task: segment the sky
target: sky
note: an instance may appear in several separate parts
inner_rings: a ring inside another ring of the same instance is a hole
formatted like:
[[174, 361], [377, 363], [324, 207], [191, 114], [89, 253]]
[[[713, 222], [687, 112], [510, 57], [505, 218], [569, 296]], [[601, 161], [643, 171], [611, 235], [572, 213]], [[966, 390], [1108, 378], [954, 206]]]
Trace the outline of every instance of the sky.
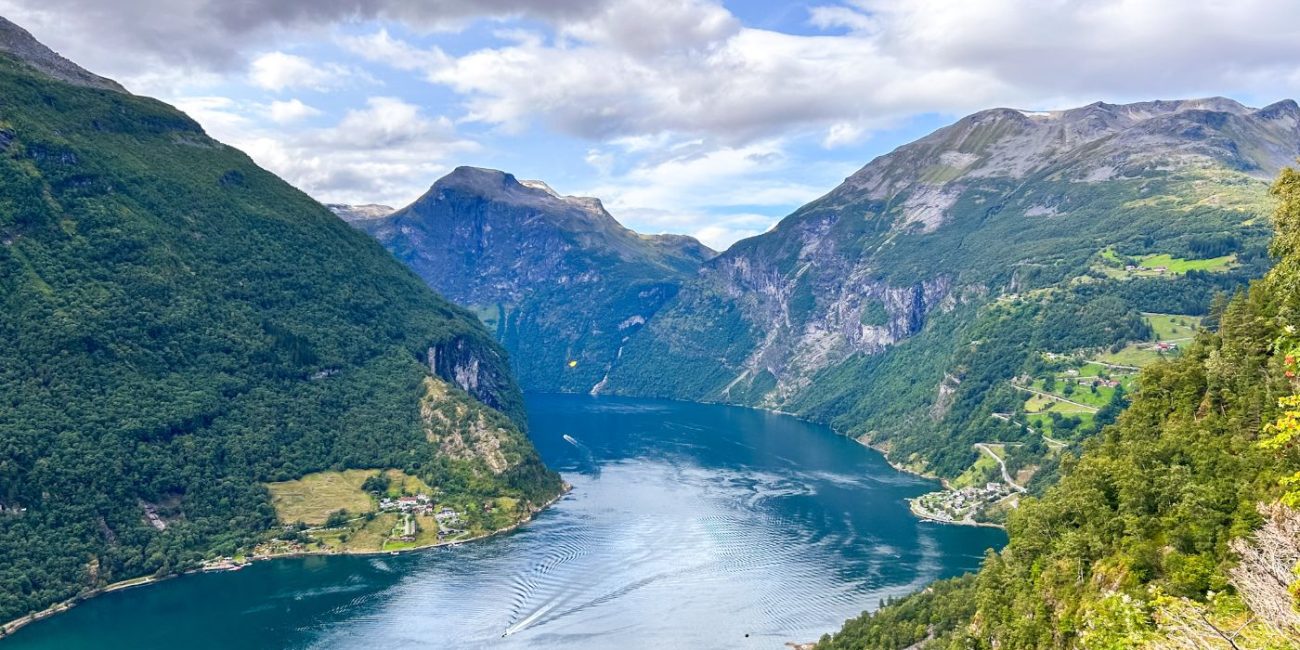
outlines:
[[1097, 101], [1120, 102], [1225, 95], [1256, 107], [1300, 95], [1300, 2], [1285, 0], [815, 0], [809, 2], [670, 0], [0, 0], [0, 12], [79, 65], [185, 110], [209, 131], [322, 202], [408, 204], [458, 164], [491, 167], [545, 182], [564, 194], [597, 196], [623, 224], [643, 232], [689, 233], [717, 249], [769, 229], [780, 218], [828, 191], [871, 159], [976, 110], [1001, 106], [1034, 110], [1068, 108]]

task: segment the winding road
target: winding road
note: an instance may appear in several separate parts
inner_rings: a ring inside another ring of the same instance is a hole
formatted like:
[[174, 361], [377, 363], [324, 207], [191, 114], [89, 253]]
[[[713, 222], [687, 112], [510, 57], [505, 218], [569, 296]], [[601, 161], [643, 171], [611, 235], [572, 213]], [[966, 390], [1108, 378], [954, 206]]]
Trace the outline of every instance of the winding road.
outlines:
[[1085, 409], [1092, 414], [1100, 410], [1096, 407], [1078, 402], [1059, 396], [1016, 384], [1012, 385], [1019, 389], [1044, 398], [1062, 402], [1077, 406]]
[[1013, 481], [1008, 471], [1004, 460], [999, 456], [985, 443], [976, 443], [975, 446], [992, 457], [999, 463], [1004, 480], [1013, 490], [1023, 493], [1028, 491]]
[[1043, 440], [1052, 446], [1063, 447], [1068, 446], [1068, 443], [1052, 438], [1028, 425], [1013, 419], [1008, 415], [1003, 413], [992, 413], [991, 417], [1023, 427], [1031, 433], [1036, 433], [1041, 436]]

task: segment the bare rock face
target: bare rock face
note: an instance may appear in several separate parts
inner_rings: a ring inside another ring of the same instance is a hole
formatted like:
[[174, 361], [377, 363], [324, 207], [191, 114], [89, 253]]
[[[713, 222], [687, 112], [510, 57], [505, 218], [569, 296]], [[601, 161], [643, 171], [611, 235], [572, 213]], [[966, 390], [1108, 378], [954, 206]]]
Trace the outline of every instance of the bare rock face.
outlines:
[[358, 205], [340, 204], [326, 204], [325, 206], [346, 222], [353, 223], [384, 218], [395, 212], [395, 208], [380, 204], [362, 204]]
[[451, 400], [446, 382], [433, 378], [427, 378], [424, 383], [425, 393], [421, 400], [420, 409], [427, 439], [438, 446], [439, 454], [453, 460], [476, 462], [493, 474], [501, 474], [518, 463], [507, 458], [503, 449], [509, 446], [511, 434], [507, 429], [492, 422], [488, 415], [470, 402]]
[[114, 81], [94, 74], [64, 58], [35, 39], [28, 31], [0, 16], [0, 51], [15, 57], [35, 69], [55, 79], [77, 85], [123, 93], [127, 93], [126, 89]]
[[437, 346], [429, 347], [426, 353], [426, 360], [431, 374], [460, 388], [482, 402], [505, 412], [513, 411], [513, 406], [503, 401], [503, 397], [509, 393], [510, 378], [492, 370], [505, 367], [498, 358], [484, 359], [482, 355], [489, 354], [473, 342], [462, 338], [457, 338]]

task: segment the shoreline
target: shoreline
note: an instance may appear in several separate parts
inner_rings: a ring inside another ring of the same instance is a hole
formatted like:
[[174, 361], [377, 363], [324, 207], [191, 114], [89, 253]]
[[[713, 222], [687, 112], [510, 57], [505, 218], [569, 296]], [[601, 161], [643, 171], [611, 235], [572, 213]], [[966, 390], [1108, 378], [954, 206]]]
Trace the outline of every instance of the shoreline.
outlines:
[[200, 567], [159, 576], [144, 576], [116, 582], [81, 593], [67, 600], [56, 603], [42, 610], [0, 624], [0, 642], [24, 627], [67, 611], [83, 602], [104, 594], [127, 589], [146, 586], [187, 575], [199, 573], [211, 573], [240, 570], [256, 562], [315, 556], [358, 556], [403, 554], [479, 541], [513, 531], [530, 522], [539, 514], [558, 502], [572, 491], [572, 485], [565, 482], [560, 492], [549, 500], [534, 509], [525, 517], [506, 527], [461, 540], [443, 541], [411, 548], [369, 551], [305, 551], [273, 555], [249, 556], [243, 563], [220, 568]]
[[[255, 561], [263, 561], [287, 558], [318, 556], [362, 556], [403, 554], [443, 547], [450, 547], [486, 539], [513, 531], [533, 520], [535, 516], [553, 505], [572, 491], [572, 485], [564, 483], [561, 492], [529, 513], [527, 517], [523, 518], [508, 526], [464, 539], [439, 541], [434, 543], [400, 549], [378, 550], [317, 550], [267, 555], [250, 556], [246, 563], [230, 569], [215, 569], [206, 571], [237, 570]], [[203, 568], [196, 571], [204, 572]]]
[[912, 514], [923, 521], [928, 521], [933, 523], [977, 527], [987, 527], [1000, 529], [1005, 531], [1006, 527], [1003, 525], [989, 522], [982, 522], [971, 520], [954, 520], [940, 517], [930, 514], [930, 512], [917, 506], [914, 499], [908, 499], [909, 509]]
[[888, 451], [883, 445], [875, 444], [866, 440], [861, 437], [855, 437], [844, 434], [837, 431], [831, 426], [831, 430], [837, 434], [851, 439], [858, 443], [879, 453], [888, 465], [897, 471], [927, 479], [938, 481], [944, 489], [948, 490], [952, 489], [947, 479], [938, 476], [933, 473], [912, 469], [897, 463], [893, 460], [889, 458]]
[[647, 397], [614, 393], [604, 393], [596, 394], [564, 391], [552, 392], [527, 392], [525, 395], [546, 395], [587, 396], [597, 398], [606, 397], [645, 400], [657, 400], [687, 404], [700, 404], [732, 407], [789, 417], [807, 423], [826, 428], [834, 434], [854, 441], [879, 453], [888, 465], [897, 471], [927, 479], [939, 481], [945, 489], [951, 489], [947, 480], [934, 474], [905, 467], [890, 459], [884, 446], [869, 442], [860, 437], [856, 437], [841, 431], [832, 424], [802, 416], [798, 414], [776, 408], [741, 404], [712, 400], [703, 400], [699, 401], [668, 397]]
[[[615, 393], [607, 393], [597, 394], [560, 391], [556, 392], [530, 393], [538, 395], [561, 395], [588, 396], [596, 398], [606, 397], [659, 400], [690, 404], [707, 404], [740, 408], [788, 417], [807, 423], [827, 428], [834, 435], [849, 439], [878, 453], [889, 466], [896, 471], [925, 479], [938, 481], [944, 490], [953, 490], [952, 486], [947, 479], [929, 472], [916, 470], [902, 465], [891, 459], [885, 446], [867, 441], [866, 434], [855, 436], [842, 432], [833, 425], [776, 408], [730, 403], [722, 401], [696, 401], [666, 397], [640, 397]], [[993, 527], [1005, 530], [1005, 526], [991, 523], [955, 521], [928, 516], [912, 507], [912, 499], [907, 499], [910, 512], [919, 519], [935, 523], [984, 527]]]

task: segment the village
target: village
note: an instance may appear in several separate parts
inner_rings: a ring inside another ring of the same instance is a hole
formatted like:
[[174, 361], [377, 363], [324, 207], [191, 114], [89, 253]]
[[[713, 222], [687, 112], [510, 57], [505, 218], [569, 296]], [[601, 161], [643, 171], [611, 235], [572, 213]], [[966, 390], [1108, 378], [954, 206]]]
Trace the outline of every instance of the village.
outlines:
[[[1140, 368], [1180, 353], [1180, 345], [1191, 340], [1200, 326], [1201, 317], [1176, 314], [1142, 313], [1151, 331], [1151, 340], [1132, 341], [1108, 350], [1078, 350], [1071, 353], [1042, 352], [1040, 361], [1008, 383], [1025, 398], [1014, 411], [990, 413], [992, 418], [1015, 425], [1026, 437], [1014, 441], [976, 443], [981, 456], [963, 475], [956, 478], [945, 490], [929, 493], [910, 500], [912, 512], [920, 517], [946, 523], [986, 525], [1001, 519], [1016, 503], [1042, 462], [1034, 460], [1025, 461], [1024, 450], [1038, 448], [1037, 454], [1053, 455], [1068, 447], [1086, 429], [1093, 426], [1097, 415], [1136, 390], [1135, 381]], [[1148, 270], [1161, 273], [1159, 266]], [[1001, 472], [1002, 481], [993, 480]]]
[[279, 523], [249, 554], [255, 558], [291, 554], [393, 552], [440, 545], [453, 545], [509, 525], [518, 519], [518, 500], [504, 496], [482, 500], [446, 499], [439, 488], [396, 469], [380, 470], [351, 470], [318, 472], [293, 480], [267, 484]]
[[436, 506], [431, 496], [426, 494], [419, 494], [412, 496], [401, 496], [394, 499], [386, 497], [379, 499], [379, 508], [381, 512], [400, 514], [399, 524], [395, 528], [392, 537], [403, 542], [414, 542], [419, 531], [417, 516], [433, 517], [438, 527], [437, 536], [439, 540], [463, 534], [466, 530], [457, 527], [461, 522], [460, 515], [454, 509], [445, 506], [435, 511]]
[[910, 500], [911, 509], [913, 513], [922, 518], [940, 522], [970, 525], [978, 525], [987, 523], [986, 510], [1020, 493], [1005, 483], [989, 482], [982, 486], [968, 486], [960, 489], [932, 492]]

